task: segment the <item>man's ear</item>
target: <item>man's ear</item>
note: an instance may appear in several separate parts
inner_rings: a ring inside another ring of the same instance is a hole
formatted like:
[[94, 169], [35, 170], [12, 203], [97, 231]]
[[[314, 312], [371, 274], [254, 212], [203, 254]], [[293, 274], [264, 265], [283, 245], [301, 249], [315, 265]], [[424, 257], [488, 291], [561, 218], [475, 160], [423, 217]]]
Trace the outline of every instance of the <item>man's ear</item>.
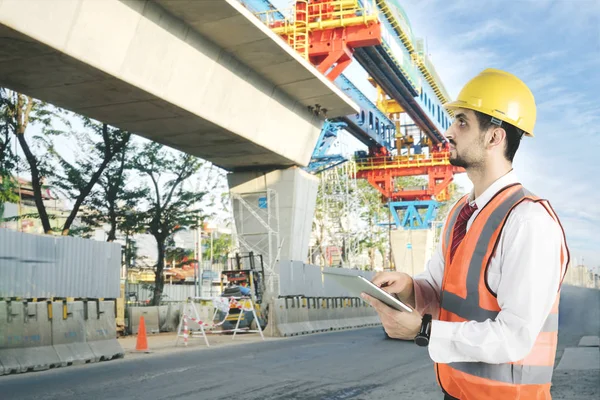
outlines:
[[506, 138], [506, 132], [503, 128], [499, 127], [493, 127], [488, 131], [487, 138], [487, 144], [489, 148], [492, 148], [501, 145]]

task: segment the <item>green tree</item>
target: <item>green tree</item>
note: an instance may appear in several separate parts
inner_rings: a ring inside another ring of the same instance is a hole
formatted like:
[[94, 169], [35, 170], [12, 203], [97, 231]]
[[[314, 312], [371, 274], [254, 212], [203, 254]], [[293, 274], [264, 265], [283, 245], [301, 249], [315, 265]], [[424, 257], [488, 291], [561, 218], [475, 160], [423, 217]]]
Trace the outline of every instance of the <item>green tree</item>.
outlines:
[[207, 247], [203, 254], [203, 259], [216, 261], [225, 259], [233, 248], [234, 244], [233, 240], [233, 236], [229, 234], [220, 234], [217, 236], [213, 236], [211, 244], [211, 238], [208, 238], [206, 243]]
[[381, 193], [370, 185], [368, 181], [360, 179], [357, 183], [360, 195], [360, 199], [361, 219], [367, 227], [362, 232], [360, 242], [360, 247], [361, 251], [367, 251], [369, 258], [369, 264], [368, 269], [375, 270], [375, 265], [376, 251], [378, 250], [385, 261], [387, 257], [386, 251], [389, 240], [388, 235], [388, 228], [380, 225], [380, 223], [384, 223], [388, 221], [388, 213], [382, 201]]
[[[329, 263], [325, 256], [327, 247], [341, 248], [340, 260], [342, 265], [347, 265], [353, 249], [357, 243], [356, 224], [358, 217], [358, 191], [347, 164], [344, 164], [327, 170], [320, 173], [321, 181], [318, 188], [315, 211], [313, 222], [313, 236], [320, 259], [320, 265], [328, 265]], [[338, 262], [332, 262], [332, 266], [339, 266]]]
[[133, 265], [135, 266], [138, 255], [138, 247], [134, 235], [136, 234], [145, 232], [144, 221], [144, 214], [136, 208], [128, 209], [120, 213], [120, 217], [117, 221], [118, 225], [118, 230], [125, 235], [124, 259], [127, 270]]
[[88, 228], [108, 226], [107, 241], [111, 242], [116, 240], [118, 231], [132, 234], [137, 233], [141, 229], [136, 218], [138, 203], [148, 195], [149, 189], [143, 187], [129, 188], [132, 165], [132, 154], [136, 153], [136, 148], [132, 147], [130, 143], [126, 143], [108, 166], [99, 179], [97, 184], [86, 201], [87, 211], [81, 218]]
[[[4, 137], [13, 136], [17, 141], [25, 156], [25, 160], [30, 172], [33, 192], [38, 214], [45, 232], [49, 234], [52, 230], [49, 217], [44, 206], [42, 194], [43, 184], [45, 180], [53, 175], [53, 169], [50, 156], [46, 152], [52, 137], [64, 133], [52, 127], [54, 121], [63, 121], [61, 111], [31, 97], [4, 88], [0, 93], [2, 105], [2, 126]], [[28, 140], [26, 136], [27, 128], [31, 125], [37, 125], [41, 127], [43, 135], [35, 135]], [[40, 148], [40, 156], [36, 157], [33, 151]], [[5, 138], [4, 143], [8, 142]]]
[[324, 247], [327, 233], [327, 217], [325, 207], [325, 197], [327, 189], [321, 180], [321, 183], [318, 187], [318, 189], [315, 210], [312, 226], [315, 240], [315, 246], [320, 250], [318, 251], [320, 261], [319, 265], [326, 266], [325, 251]]
[[17, 183], [14, 177], [14, 172], [17, 162], [17, 158], [12, 148], [12, 127], [10, 123], [12, 118], [8, 100], [8, 92], [4, 89], [0, 88], [0, 222], [4, 213], [4, 203], [16, 203], [19, 199], [16, 193]]
[[164, 272], [167, 240], [175, 233], [186, 228], [194, 229], [201, 223], [204, 217], [202, 213], [202, 202], [208, 191], [188, 190], [185, 183], [203, 167], [204, 162], [194, 156], [182, 154], [175, 155], [158, 143], [149, 143], [144, 145], [134, 158], [133, 163], [135, 169], [150, 180], [150, 189], [145, 200], [148, 204], [148, 208], [140, 214], [147, 230], [156, 240], [158, 259], [155, 268], [155, 280], [152, 304], [159, 305], [164, 285]]
[[186, 265], [192, 264], [196, 261], [194, 258], [194, 250], [186, 249], [176, 246], [175, 241], [172, 236], [168, 238], [165, 247], [165, 260], [167, 265], [173, 268], [180, 268]]
[[[81, 207], [103, 175], [105, 171], [114, 158], [122, 155], [124, 163], [125, 151], [131, 137], [130, 133], [92, 120], [86, 117], [81, 117], [85, 131], [71, 134], [76, 136], [81, 151], [74, 162], [69, 161], [55, 150], [54, 146], [50, 146], [49, 150], [55, 157], [60, 167], [52, 180], [53, 185], [68, 198], [76, 200], [62, 228], [62, 234], [67, 235]], [[117, 192], [122, 189], [122, 182], [110, 182], [109, 186], [113, 183], [112, 189]], [[111, 193], [113, 201], [118, 194]], [[102, 140], [93, 140], [100, 136]], [[114, 212], [111, 217], [117, 217]], [[115, 232], [112, 232], [113, 240]], [[117, 228], [116, 223], [112, 226]]]

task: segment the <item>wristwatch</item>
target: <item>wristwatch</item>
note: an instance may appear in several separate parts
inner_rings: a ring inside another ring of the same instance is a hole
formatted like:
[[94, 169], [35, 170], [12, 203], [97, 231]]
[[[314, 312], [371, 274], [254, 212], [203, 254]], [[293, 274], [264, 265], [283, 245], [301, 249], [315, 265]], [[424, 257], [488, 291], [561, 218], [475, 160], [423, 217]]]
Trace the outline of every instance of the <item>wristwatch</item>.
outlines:
[[414, 340], [417, 345], [423, 347], [428, 346], [430, 337], [431, 329], [431, 324], [432, 318], [431, 314], [425, 314], [422, 318], [422, 322], [421, 327], [419, 332], [416, 336]]

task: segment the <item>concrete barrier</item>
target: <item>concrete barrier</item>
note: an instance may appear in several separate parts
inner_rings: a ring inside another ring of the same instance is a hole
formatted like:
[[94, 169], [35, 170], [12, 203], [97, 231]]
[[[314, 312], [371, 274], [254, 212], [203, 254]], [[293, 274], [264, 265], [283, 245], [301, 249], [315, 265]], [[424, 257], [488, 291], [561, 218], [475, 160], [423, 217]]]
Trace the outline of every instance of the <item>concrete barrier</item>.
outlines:
[[0, 359], [3, 374], [18, 373], [45, 370], [51, 368], [59, 367], [61, 363], [57, 353], [52, 345], [52, 333], [51, 322], [49, 318], [46, 303], [27, 303], [11, 301], [12, 302], [0, 302], [0, 319], [2, 323], [0, 327]]
[[90, 347], [86, 342], [86, 331], [85, 327], [86, 321], [86, 312], [83, 301], [66, 303], [67, 311], [66, 320], [63, 314], [63, 302], [55, 302], [51, 303], [53, 312], [52, 325], [52, 342], [61, 362], [62, 367], [73, 365], [84, 364], [94, 362], [96, 358]]
[[117, 340], [115, 317], [115, 306], [114, 301], [89, 301], [87, 304], [88, 313], [86, 323], [86, 341], [95, 356], [95, 361], [106, 361], [118, 358], [123, 358], [124, 352]]
[[273, 319], [274, 329], [266, 331], [277, 336], [293, 336], [337, 330], [349, 329], [381, 325], [379, 318], [374, 309], [358, 298], [315, 298], [289, 297], [275, 299], [273, 310]]
[[130, 325], [129, 330], [132, 334], [137, 335], [139, 328], [139, 324], [140, 316], [144, 316], [145, 325], [146, 325], [147, 334], [156, 333], [160, 333], [159, 316], [159, 312], [158, 307], [154, 306], [148, 307], [129, 307], [129, 323]]
[[161, 332], [169, 331], [169, 326], [172, 321], [171, 315], [174, 311], [171, 303], [167, 305], [158, 306], [158, 318], [159, 320], [158, 325]]
[[54, 368], [100, 361], [123, 357], [124, 353], [116, 338], [116, 327], [114, 302], [72, 302], [64, 303], [59, 301], [51, 303], [44, 302], [30, 303], [2, 301], [0, 305], [0, 375], [44, 370]]

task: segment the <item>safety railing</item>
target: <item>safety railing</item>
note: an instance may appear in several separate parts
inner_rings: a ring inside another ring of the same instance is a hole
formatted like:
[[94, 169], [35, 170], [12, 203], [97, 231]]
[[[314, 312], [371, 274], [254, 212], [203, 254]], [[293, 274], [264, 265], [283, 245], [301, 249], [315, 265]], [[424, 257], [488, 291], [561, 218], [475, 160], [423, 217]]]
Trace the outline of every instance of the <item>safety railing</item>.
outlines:
[[355, 159], [357, 171], [366, 170], [382, 169], [401, 168], [415, 168], [450, 165], [449, 152], [435, 152], [428, 155], [420, 154], [407, 156], [381, 157], [376, 157], [368, 158], [364, 160], [359, 159]]
[[[374, 0], [369, 1], [366, 6], [361, 6], [357, 0], [340, 0], [314, 4], [309, 4], [307, 8], [308, 14], [308, 22], [306, 27], [310, 31], [349, 26], [372, 23], [378, 21], [378, 15]], [[296, 15], [295, 9], [288, 9], [286, 10], [271, 10], [260, 12], [255, 14], [262, 22], [268, 26], [276, 33], [282, 35], [288, 35], [293, 34], [295, 27], [298, 22], [304, 24], [304, 21], [296, 21], [295, 18], [287, 18], [282, 21], [279, 15]]]

